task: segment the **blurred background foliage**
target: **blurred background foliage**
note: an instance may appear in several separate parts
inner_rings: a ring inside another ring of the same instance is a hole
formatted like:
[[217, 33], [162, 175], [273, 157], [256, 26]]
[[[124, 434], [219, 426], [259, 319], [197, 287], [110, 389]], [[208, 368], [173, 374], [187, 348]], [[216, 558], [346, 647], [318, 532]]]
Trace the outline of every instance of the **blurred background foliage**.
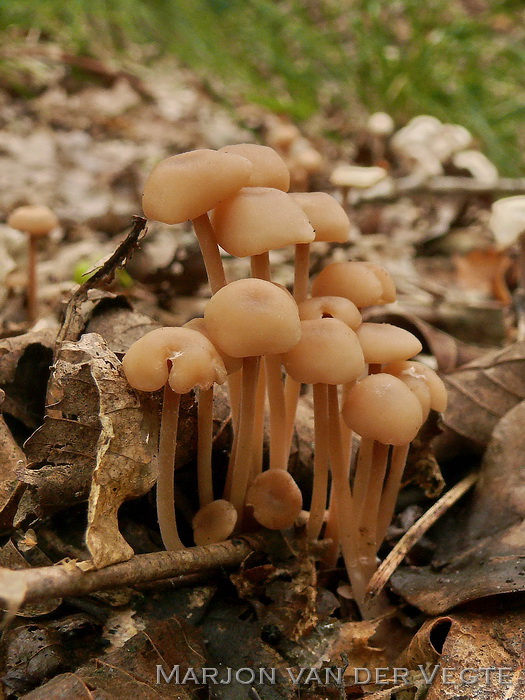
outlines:
[[525, 3], [521, 0], [85, 0], [0, 0], [0, 29], [5, 37], [22, 41], [28, 34], [60, 43], [67, 50], [100, 57], [111, 55], [145, 64], [173, 54], [180, 63], [196, 71], [215, 94], [234, 106], [239, 100], [256, 102], [300, 121], [320, 112], [329, 115], [341, 110], [349, 116], [387, 110], [400, 126], [416, 114], [429, 113], [445, 121], [460, 123], [476, 135], [483, 150], [506, 175], [515, 175], [523, 170], [522, 148], [525, 143]]

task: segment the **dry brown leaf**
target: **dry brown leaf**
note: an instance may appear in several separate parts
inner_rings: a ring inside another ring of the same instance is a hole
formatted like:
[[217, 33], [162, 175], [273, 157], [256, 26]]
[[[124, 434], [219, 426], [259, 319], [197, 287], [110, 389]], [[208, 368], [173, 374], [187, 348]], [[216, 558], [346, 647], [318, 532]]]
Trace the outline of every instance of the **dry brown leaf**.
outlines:
[[459, 510], [451, 511], [436, 527], [437, 551], [430, 566], [398, 569], [392, 579], [393, 588], [408, 601], [428, 614], [440, 614], [464, 602], [488, 596], [525, 590], [525, 471], [523, 467], [523, 455], [525, 451], [525, 402], [521, 402], [506, 414], [497, 425], [483, 461], [481, 475], [472, 496], [468, 496]]
[[456, 270], [456, 275], [458, 286], [466, 290], [474, 290], [485, 296], [496, 300], [507, 306], [511, 304], [512, 298], [505, 280], [505, 275], [512, 263], [506, 251], [498, 251], [494, 249], [475, 249], [464, 255], [456, 255], [452, 257]]
[[75, 502], [87, 499], [93, 478], [93, 486], [90, 502], [88, 543], [97, 567], [129, 557], [133, 553], [118, 532], [116, 516], [118, 508], [124, 499], [141, 495], [152, 487], [155, 477], [151, 454], [155, 447], [154, 431], [145, 424], [145, 416], [136, 393], [129, 387], [117, 358], [98, 334], [86, 334], [79, 342], [64, 342], [53, 374], [54, 394], [62, 396], [53, 410], [60, 411], [59, 417], [48, 417], [43, 426], [34, 433], [26, 444], [27, 455], [32, 467], [23, 472], [22, 478], [29, 486], [29, 494], [24, 494], [19, 511], [19, 519], [33, 510], [39, 515], [57, 511]]
[[445, 425], [456, 433], [483, 446], [488, 444], [494, 429], [500, 418], [525, 398], [525, 342], [519, 342], [504, 349], [487, 353], [470, 363], [443, 377], [449, 396], [449, 404], [443, 419]]
[[1, 414], [0, 416], [0, 453], [1, 457], [0, 464], [0, 532], [11, 527], [14, 514], [19, 498], [21, 497], [24, 486], [19, 482], [16, 471], [25, 465], [25, 456], [20, 448], [15, 441]]
[[524, 633], [525, 614], [521, 611], [516, 613], [478, 615], [474, 614], [453, 615], [451, 628], [444, 642], [441, 658], [441, 669], [452, 669], [448, 676], [439, 669], [427, 696], [427, 700], [456, 700], [463, 698], [470, 700], [518, 700], [523, 697]]

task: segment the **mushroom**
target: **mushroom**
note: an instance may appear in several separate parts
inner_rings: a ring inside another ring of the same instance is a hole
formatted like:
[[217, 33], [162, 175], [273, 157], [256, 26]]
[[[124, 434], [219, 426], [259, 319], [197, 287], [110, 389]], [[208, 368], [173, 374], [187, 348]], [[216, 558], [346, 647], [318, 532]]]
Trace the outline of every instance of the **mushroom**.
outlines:
[[497, 168], [484, 154], [479, 151], [473, 150], [464, 150], [453, 155], [452, 162], [455, 167], [462, 170], [467, 170], [474, 179], [479, 182], [484, 184], [489, 187], [497, 183], [499, 176]]
[[[444, 412], [447, 405], [447, 393], [444, 383], [432, 369], [417, 361], [396, 361], [385, 365], [384, 372], [395, 376], [402, 380], [414, 393], [421, 402], [423, 413], [423, 421], [426, 420], [429, 408], [438, 412]], [[381, 543], [385, 536], [393, 517], [408, 453], [409, 445], [393, 447], [391, 461], [381, 498], [377, 531], [377, 545]]]
[[[358, 539], [359, 565], [367, 580], [375, 568], [375, 555], [378, 548], [378, 523], [381, 499], [387, 467], [389, 445], [406, 446], [415, 438], [423, 421], [423, 413], [419, 400], [405, 384], [398, 378], [389, 374], [377, 373], [366, 377], [354, 385], [346, 395], [342, 411], [343, 418], [348, 427], [361, 437], [360, 453], [358, 459], [353, 493], [356, 504], [356, 514], [358, 526], [355, 532]], [[367, 476], [365, 489], [358, 489], [357, 479], [365, 471]]]
[[330, 177], [330, 181], [332, 185], [340, 190], [343, 208], [347, 206], [349, 193], [351, 189], [357, 189], [362, 190], [367, 189], [377, 184], [386, 178], [388, 174], [384, 168], [378, 166], [366, 167], [350, 165], [340, 165], [334, 169]]
[[[286, 372], [296, 381], [313, 385], [314, 399], [315, 436], [314, 479], [308, 531], [308, 537], [316, 540], [322, 525], [327, 501], [328, 461], [332, 461], [333, 489], [340, 519], [346, 518], [351, 523], [353, 518], [353, 508], [347, 471], [343, 461], [338, 408], [337, 415], [338, 429], [333, 432], [329, 417], [329, 402], [337, 402], [337, 386], [355, 381], [364, 370], [364, 358], [355, 333], [341, 320], [334, 318], [320, 318], [313, 320], [301, 321], [301, 338], [298, 344], [282, 356]], [[350, 558], [351, 542], [346, 542], [345, 557]]]
[[441, 162], [431, 148], [431, 141], [437, 137], [443, 126], [439, 119], [428, 115], [419, 115], [411, 120], [402, 128], [395, 133], [391, 140], [391, 147], [404, 161], [415, 167], [414, 175], [419, 178], [426, 178], [442, 174], [443, 170]]
[[290, 185], [290, 173], [284, 161], [278, 153], [271, 147], [262, 145], [246, 143], [221, 147], [218, 152], [232, 153], [243, 157], [249, 160], [253, 166], [252, 173], [250, 179], [245, 186], [252, 187], [269, 187], [288, 192]]
[[396, 326], [385, 323], [367, 323], [360, 324], [356, 332], [367, 364], [374, 366], [372, 370], [374, 372], [385, 363], [411, 358], [421, 352], [422, 344], [412, 333]]
[[[199, 497], [199, 502], [201, 507], [213, 502], [212, 473], [213, 416], [213, 385], [207, 389], [199, 389], [198, 400], [198, 460], [197, 464]], [[217, 349], [226, 369], [227, 375], [236, 373], [242, 368], [242, 361], [238, 358], [234, 358]], [[237, 383], [229, 383], [230, 402], [232, 409], [232, 418], [235, 425], [238, 415], [238, 403], [241, 396], [236, 394]], [[212, 342], [210, 338], [203, 318], [193, 318], [182, 327], [192, 329], [201, 333]]]
[[300, 490], [290, 473], [280, 469], [269, 469], [256, 477], [248, 489], [246, 496], [246, 504], [253, 507], [253, 514], [258, 523], [270, 529], [285, 529], [291, 527], [301, 512], [302, 506], [302, 495]]
[[373, 162], [378, 163], [383, 160], [385, 156], [386, 144], [387, 139], [392, 135], [395, 129], [395, 123], [391, 116], [385, 112], [376, 112], [369, 116], [366, 126], [372, 140], [371, 149]]
[[214, 208], [219, 202], [230, 197], [240, 190], [250, 179], [253, 167], [251, 162], [239, 155], [205, 149], [201, 149], [176, 155], [163, 160], [155, 166], [144, 185], [143, 208], [146, 217], [168, 224], [180, 223], [191, 219], [202, 252], [211, 287], [213, 293], [226, 284], [224, 270], [219, 251], [207, 212]]
[[223, 499], [219, 499], [210, 502], [200, 508], [193, 519], [193, 531], [195, 544], [201, 546], [223, 541], [227, 539], [234, 531], [237, 520], [237, 512], [231, 503]]
[[141, 391], [156, 391], [164, 387], [164, 393], [159, 442], [157, 493], [157, 511], [162, 540], [167, 550], [175, 550], [184, 548], [177, 530], [174, 501], [174, 466], [177, 438], [178, 414], [181, 394], [187, 393], [195, 387], [206, 390], [215, 383], [222, 384], [226, 379], [226, 372], [222, 359], [213, 345], [203, 334], [188, 328], [172, 328], [166, 327], [150, 331], [131, 346], [123, 358], [123, 369], [130, 386]]
[[[301, 330], [297, 306], [292, 297], [287, 291], [268, 281], [257, 279], [246, 279], [233, 282], [217, 292], [206, 305], [204, 316], [208, 332], [215, 345], [230, 356], [242, 358], [242, 378], [239, 421], [237, 435], [236, 449], [232, 452], [230, 466], [232, 471], [230, 500], [235, 506], [240, 519], [251, 474], [256, 389], [259, 369], [259, 357], [267, 355], [278, 355], [291, 349], [299, 341]], [[286, 466], [285, 446], [282, 439], [275, 446], [276, 466]]]
[[59, 224], [56, 216], [47, 206], [23, 206], [14, 210], [8, 218], [7, 223], [10, 227], [26, 233], [28, 237], [28, 273], [27, 296], [27, 311], [30, 322], [35, 321], [38, 315], [36, 263], [38, 239], [43, 236], [47, 235]]
[[[501, 250], [508, 248], [517, 243], [519, 250], [518, 266], [519, 266], [517, 295], [524, 296], [525, 290], [525, 195], [517, 195], [500, 199], [493, 203], [489, 225], [493, 233], [497, 247]], [[525, 338], [525, 321], [518, 312], [518, 339]], [[523, 306], [521, 302], [516, 305], [519, 309]]]
[[343, 262], [331, 263], [320, 272], [312, 284], [312, 297], [340, 296], [350, 300], [359, 308], [365, 307], [381, 303], [385, 293], [383, 280], [379, 278], [376, 270], [367, 263], [350, 261], [352, 262]]

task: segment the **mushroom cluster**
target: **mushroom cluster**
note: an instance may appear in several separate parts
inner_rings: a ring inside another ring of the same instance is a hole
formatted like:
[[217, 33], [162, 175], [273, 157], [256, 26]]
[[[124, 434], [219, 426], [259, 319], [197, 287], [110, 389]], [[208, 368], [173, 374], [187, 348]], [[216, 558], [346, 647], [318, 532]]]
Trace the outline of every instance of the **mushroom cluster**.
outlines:
[[[124, 356], [123, 367], [130, 384], [139, 391], [165, 390], [159, 449], [158, 516], [163, 541], [168, 550], [184, 547], [176, 527], [173, 480], [179, 396], [198, 389], [198, 491], [200, 508], [193, 521], [195, 544], [214, 543], [255, 524], [274, 529], [291, 528], [303, 509], [302, 493], [287, 470], [301, 385], [313, 386], [315, 450], [312, 494], [307, 524], [309, 539], [330, 538], [324, 565], [333, 566], [342, 553], [357, 603], [362, 607], [367, 582], [376, 567], [376, 554], [393, 514], [409, 446], [431, 409], [442, 412], [447, 398], [442, 383], [433, 370], [411, 359], [422, 350], [416, 337], [390, 324], [362, 323], [362, 308], [396, 301], [396, 288], [387, 270], [373, 263], [348, 261], [327, 265], [310, 284], [309, 247], [315, 241], [346, 242], [351, 226], [344, 209], [328, 193], [316, 192], [288, 194], [290, 178], [284, 161], [273, 148], [240, 143], [216, 151], [202, 150], [173, 156], [158, 164], [145, 184], [143, 205], [147, 217], [170, 224], [192, 219], [202, 251], [213, 293], [202, 318], [189, 321], [184, 327], [155, 329], [136, 342]], [[212, 479], [213, 385], [228, 382], [234, 435], [227, 473], [221, 494], [216, 492], [219, 479]], [[296, 247], [295, 287], [291, 292], [272, 281], [269, 251], [291, 245]], [[251, 257], [251, 278], [227, 281], [219, 246], [232, 256]], [[269, 424], [269, 461], [264, 465], [262, 436], [267, 419]]]

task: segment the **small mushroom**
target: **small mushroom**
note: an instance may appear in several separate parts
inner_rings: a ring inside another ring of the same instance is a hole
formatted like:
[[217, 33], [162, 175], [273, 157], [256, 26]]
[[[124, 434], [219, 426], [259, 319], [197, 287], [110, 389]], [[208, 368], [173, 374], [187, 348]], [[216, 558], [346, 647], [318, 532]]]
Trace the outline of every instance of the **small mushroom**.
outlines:
[[[354, 485], [354, 496], [356, 504], [358, 526], [356, 534], [359, 540], [360, 563], [368, 579], [375, 568], [375, 554], [378, 548], [378, 524], [382, 492], [387, 469], [388, 445], [401, 446], [405, 447], [415, 438], [423, 421], [423, 413], [419, 400], [406, 385], [398, 378], [389, 374], [379, 373], [368, 376], [355, 384], [346, 395], [342, 411], [343, 418], [348, 427], [362, 437]], [[358, 488], [357, 480], [360, 474], [367, 477], [360, 476], [363, 487]]]
[[340, 190], [343, 208], [347, 206], [349, 193], [352, 189], [364, 190], [376, 185], [387, 177], [388, 173], [384, 168], [377, 166], [367, 167], [348, 165], [340, 165], [335, 168], [330, 177], [330, 181], [332, 185]]
[[359, 308], [370, 306], [380, 303], [383, 298], [383, 290], [384, 284], [375, 271], [367, 263], [353, 262], [344, 262], [332, 263], [323, 269], [312, 283], [312, 296], [316, 297], [335, 296], [340, 296], [350, 300]]
[[207, 213], [220, 202], [238, 192], [250, 179], [253, 167], [251, 162], [239, 155], [205, 149], [201, 149], [176, 155], [163, 160], [154, 167], [145, 184], [142, 204], [146, 217], [168, 224], [180, 223], [191, 219], [202, 252], [211, 288], [213, 293], [226, 284], [226, 280], [221, 257]]
[[[268, 281], [257, 279], [246, 279], [233, 282], [217, 292], [206, 305], [204, 316], [209, 334], [216, 346], [233, 357], [243, 358], [239, 423], [237, 434], [236, 449], [232, 452], [230, 466], [232, 471], [230, 499], [241, 518], [245, 497], [251, 474], [256, 389], [259, 370], [259, 357], [267, 355], [279, 355], [289, 350], [297, 344], [300, 338], [301, 329], [297, 306], [292, 297], [287, 291]], [[278, 434], [280, 439], [275, 443], [276, 465], [285, 468], [284, 420]]]
[[[501, 251], [518, 243], [519, 254], [518, 265], [518, 288], [515, 295], [523, 297], [525, 293], [525, 195], [517, 195], [500, 199], [493, 203], [489, 224], [497, 246]], [[518, 339], [525, 338], [525, 321], [521, 312], [522, 302], [518, 301], [516, 305], [518, 309]]]
[[455, 167], [462, 170], [467, 170], [474, 179], [479, 182], [485, 184], [489, 187], [497, 183], [499, 176], [496, 166], [482, 153], [476, 150], [464, 150], [453, 155], [452, 162]]
[[210, 388], [214, 382], [221, 384], [226, 380], [226, 371], [221, 358], [214, 346], [203, 334], [188, 328], [167, 328], [152, 330], [130, 346], [123, 359], [123, 369], [130, 386], [141, 391], [156, 391], [164, 387], [164, 393], [159, 442], [157, 494], [157, 509], [159, 525], [164, 546], [169, 550], [182, 549], [183, 545], [177, 532], [174, 501], [174, 465], [176, 449], [179, 406], [181, 394], [187, 393], [196, 387], [205, 390]]
[[232, 153], [243, 157], [249, 160], [253, 166], [251, 177], [245, 186], [250, 187], [269, 187], [288, 192], [290, 185], [290, 173], [284, 161], [278, 153], [271, 147], [262, 145], [246, 143], [221, 147], [218, 152]]
[[247, 505], [252, 506], [254, 518], [263, 526], [270, 529], [285, 529], [291, 527], [301, 512], [302, 506], [302, 495], [300, 490], [290, 473], [286, 471], [277, 469], [270, 469], [258, 475], [249, 487], [246, 496]]
[[206, 545], [226, 540], [233, 532], [235, 528], [237, 520], [237, 512], [231, 503], [222, 499], [209, 502], [198, 510], [193, 519], [193, 531], [195, 544], [199, 546]]
[[7, 222], [10, 227], [26, 233], [28, 237], [28, 273], [27, 296], [27, 311], [30, 322], [36, 321], [38, 313], [37, 290], [37, 275], [36, 266], [38, 239], [43, 236], [47, 235], [59, 224], [56, 216], [47, 206], [23, 206], [16, 209], [9, 216]]
[[422, 344], [412, 333], [396, 326], [385, 323], [362, 323], [356, 331], [357, 336], [361, 345], [366, 362], [370, 365], [381, 365], [398, 360], [405, 360], [414, 356], [421, 352]]

